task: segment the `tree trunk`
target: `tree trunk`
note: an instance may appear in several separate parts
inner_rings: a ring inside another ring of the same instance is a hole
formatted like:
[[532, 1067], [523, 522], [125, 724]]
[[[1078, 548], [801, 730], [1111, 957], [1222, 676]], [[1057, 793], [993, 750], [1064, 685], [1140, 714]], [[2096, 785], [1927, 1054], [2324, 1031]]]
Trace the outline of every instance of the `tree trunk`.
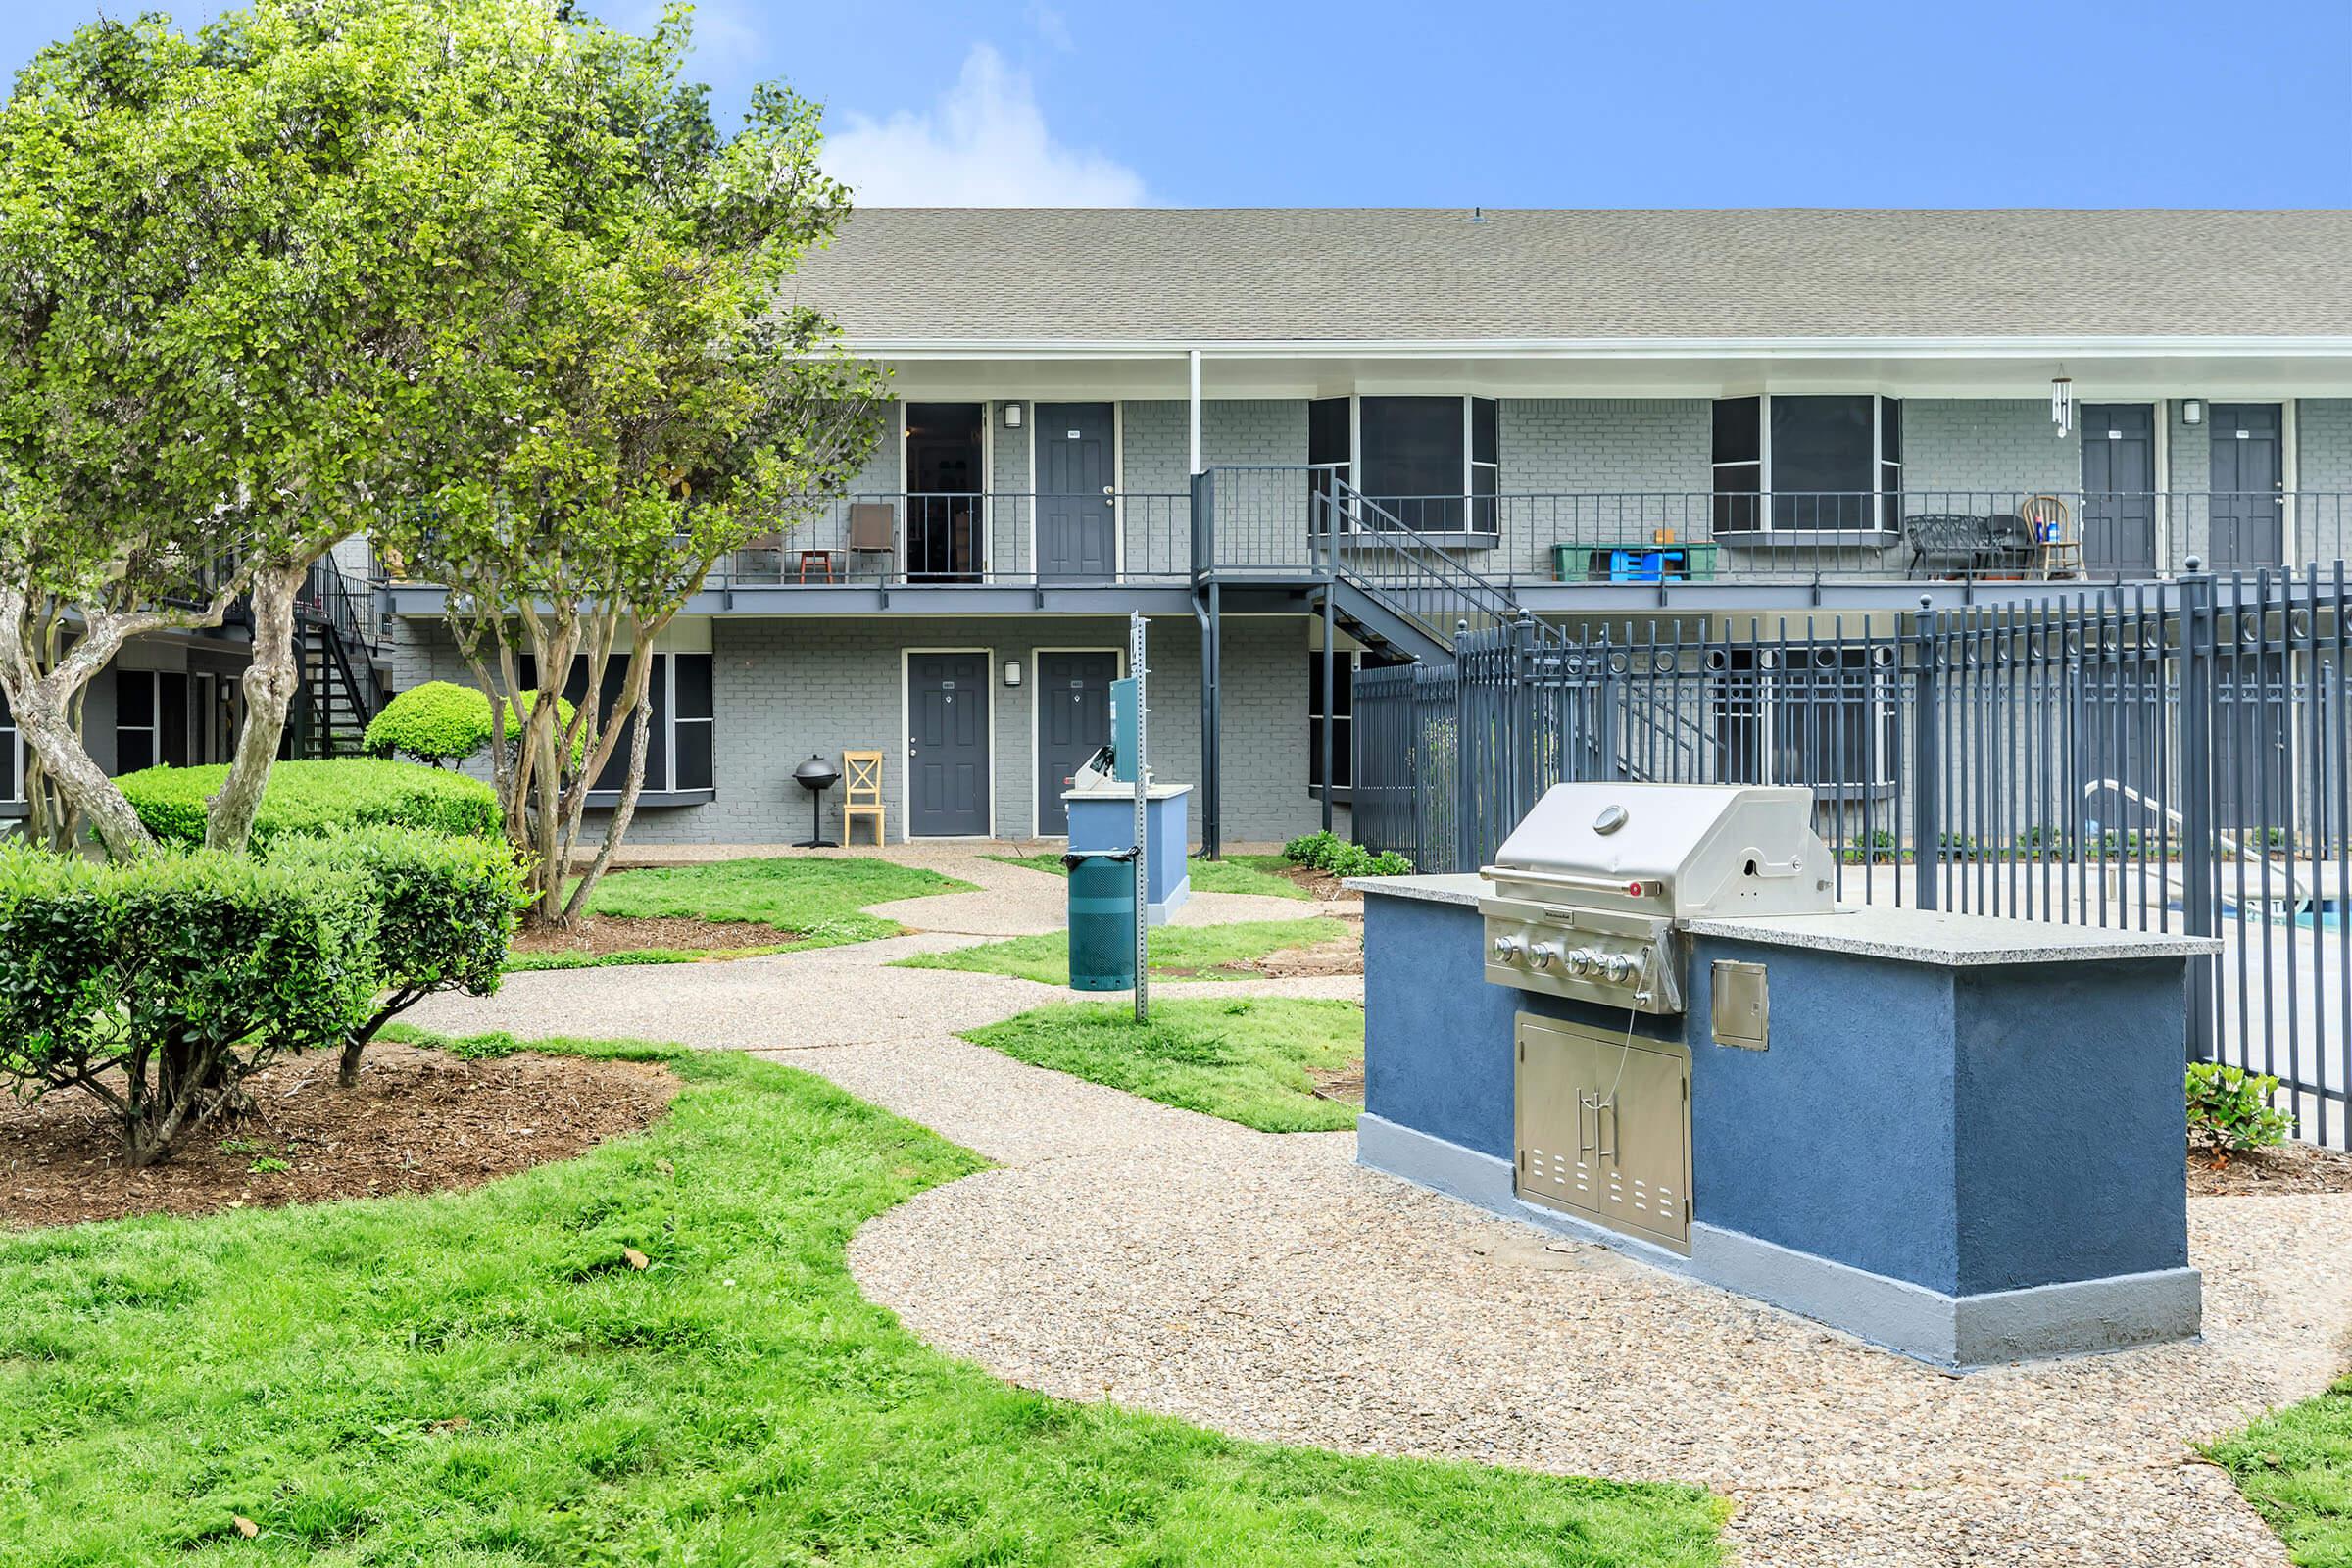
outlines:
[[148, 621], [90, 613], [82, 639], [44, 671], [33, 648], [31, 596], [21, 586], [0, 586], [0, 692], [5, 694], [23, 741], [36, 760], [44, 790], [54, 792], [55, 809], [44, 808], [45, 826], [53, 836], [77, 817], [88, 819], [111, 856], [121, 860], [153, 852], [155, 841], [120, 790], [87, 754], [75, 718], [79, 694], [136, 630], [147, 629]]
[[368, 1040], [364, 1037], [356, 1035], [346, 1040], [341, 1049], [338, 1064], [337, 1081], [338, 1087], [348, 1089], [357, 1085], [363, 1053]]
[[298, 564], [279, 563], [258, 568], [250, 589], [254, 617], [252, 661], [241, 681], [246, 703], [244, 724], [224, 783], [208, 804], [207, 848], [238, 853], [246, 849], [270, 772], [281, 744], [287, 716], [301, 676], [293, 603], [308, 575], [309, 562]]
[[649, 743], [651, 706], [650, 691], [642, 693], [632, 714], [629, 765], [624, 784], [595, 858], [573, 886], [565, 906], [564, 923], [568, 925], [583, 912], [592, 890], [605, 872], [627, 831], [642, 789]]

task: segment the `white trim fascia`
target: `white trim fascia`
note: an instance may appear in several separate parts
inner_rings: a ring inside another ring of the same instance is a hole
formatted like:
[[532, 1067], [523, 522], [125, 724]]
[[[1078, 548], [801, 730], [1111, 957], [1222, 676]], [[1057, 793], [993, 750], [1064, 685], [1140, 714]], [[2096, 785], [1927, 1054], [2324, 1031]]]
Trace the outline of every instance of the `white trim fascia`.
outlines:
[[865, 338], [848, 340], [847, 350], [861, 357], [917, 360], [988, 360], [1187, 359], [1194, 352], [1229, 359], [1425, 358], [1730, 359], [1798, 356], [1833, 359], [1887, 357], [1985, 359], [2250, 356], [2292, 358], [2352, 357], [2352, 336], [2185, 335], [2143, 334], [2111, 336], [1735, 337], [1578, 338], [1145, 340]]

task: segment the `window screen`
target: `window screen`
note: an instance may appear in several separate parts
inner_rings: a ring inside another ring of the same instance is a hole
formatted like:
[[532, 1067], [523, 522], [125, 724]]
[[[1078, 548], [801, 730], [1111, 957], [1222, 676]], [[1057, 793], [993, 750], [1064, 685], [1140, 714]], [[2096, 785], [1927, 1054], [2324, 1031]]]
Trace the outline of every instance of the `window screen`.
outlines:
[[1360, 400], [1362, 492], [1397, 515], [1406, 525], [1423, 530], [1457, 530], [1462, 527], [1466, 431], [1463, 400], [1455, 397], [1367, 397]]

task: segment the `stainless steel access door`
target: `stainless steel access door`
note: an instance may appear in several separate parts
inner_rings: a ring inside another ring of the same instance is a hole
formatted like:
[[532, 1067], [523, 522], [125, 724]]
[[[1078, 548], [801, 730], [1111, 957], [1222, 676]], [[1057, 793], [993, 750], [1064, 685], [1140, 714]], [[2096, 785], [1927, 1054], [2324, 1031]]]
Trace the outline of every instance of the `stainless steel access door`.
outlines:
[[1516, 1183], [1520, 1197], [1688, 1255], [1690, 1217], [1690, 1058], [1687, 1047], [1523, 1013], [1516, 1015]]

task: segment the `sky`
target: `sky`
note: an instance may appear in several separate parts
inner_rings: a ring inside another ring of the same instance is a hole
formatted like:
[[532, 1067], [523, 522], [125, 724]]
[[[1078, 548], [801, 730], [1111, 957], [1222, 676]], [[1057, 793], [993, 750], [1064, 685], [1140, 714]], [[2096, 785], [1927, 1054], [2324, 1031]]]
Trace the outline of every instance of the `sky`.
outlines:
[[[861, 205], [1484, 206], [1495, 207], [1977, 206], [2352, 207], [2352, 0], [2277, 0], [2247, 5], [1984, 0], [1838, 5], [1803, 0], [1391, 4], [1383, 0], [1134, 0], [946, 4], [933, 0], [701, 0], [693, 69], [731, 116], [757, 81], [784, 80], [826, 107], [827, 169], [852, 184]], [[11, 75], [44, 41], [108, 10], [120, 15], [168, 0], [0, 0], [0, 64]], [[584, 9], [634, 29], [658, 12], [653, 0], [582, 0]], [[193, 4], [172, 13], [192, 24], [222, 8]]]

